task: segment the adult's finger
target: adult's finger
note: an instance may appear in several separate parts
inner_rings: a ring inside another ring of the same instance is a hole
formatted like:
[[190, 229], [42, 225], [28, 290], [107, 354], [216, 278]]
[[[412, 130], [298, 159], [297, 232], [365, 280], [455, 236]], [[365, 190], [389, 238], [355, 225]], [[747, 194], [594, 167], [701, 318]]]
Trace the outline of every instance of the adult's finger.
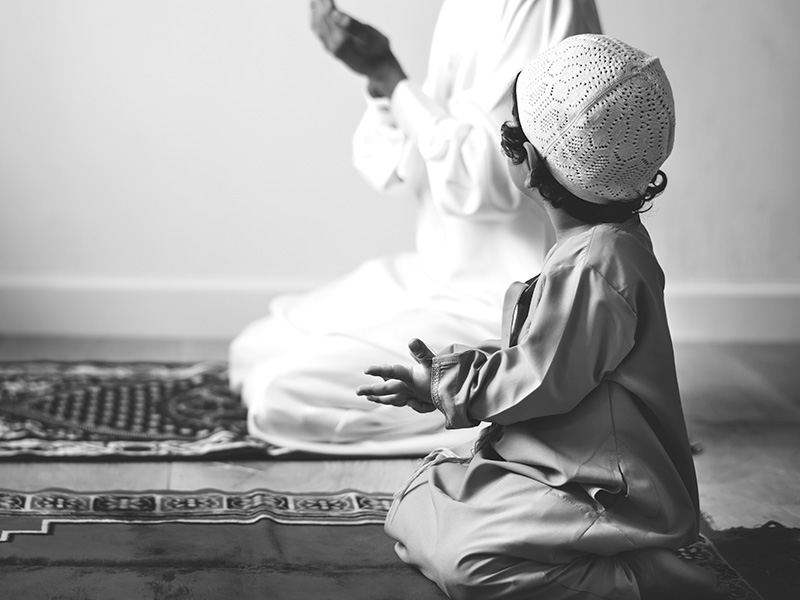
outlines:
[[332, 34], [330, 24], [325, 14], [317, 11], [311, 11], [310, 16], [310, 27], [327, 48], [328, 44], [327, 42]]
[[339, 24], [339, 20], [343, 17], [349, 19], [348, 17], [336, 9], [332, 2], [324, 2], [321, 0], [312, 0], [310, 15], [311, 25], [312, 29], [322, 41], [327, 50], [335, 55], [342, 51], [343, 47], [351, 41], [352, 35], [343, 27]]
[[324, 27], [324, 18], [330, 14], [330, 8], [329, 4], [330, 0], [311, 0], [309, 7], [309, 17], [311, 26], [314, 31], [318, 33], [321, 33]]
[[310, 6], [312, 11], [323, 12], [329, 12], [336, 9], [333, 0], [310, 0]]
[[335, 24], [344, 29], [351, 35], [363, 41], [369, 42], [376, 38], [380, 38], [384, 35], [370, 25], [364, 23], [340, 11], [336, 10], [332, 15], [332, 19]]

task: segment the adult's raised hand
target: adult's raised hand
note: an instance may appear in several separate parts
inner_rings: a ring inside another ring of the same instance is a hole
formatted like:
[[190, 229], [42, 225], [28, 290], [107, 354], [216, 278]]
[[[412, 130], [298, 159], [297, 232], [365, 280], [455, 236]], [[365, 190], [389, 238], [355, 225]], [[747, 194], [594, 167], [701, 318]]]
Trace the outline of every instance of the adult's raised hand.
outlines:
[[374, 96], [390, 97], [398, 82], [406, 78], [405, 73], [391, 50], [388, 38], [375, 28], [357, 20], [339, 10], [331, 0], [311, 0], [311, 27], [324, 46], [326, 50], [355, 72], [367, 77], [369, 81], [369, 91]]

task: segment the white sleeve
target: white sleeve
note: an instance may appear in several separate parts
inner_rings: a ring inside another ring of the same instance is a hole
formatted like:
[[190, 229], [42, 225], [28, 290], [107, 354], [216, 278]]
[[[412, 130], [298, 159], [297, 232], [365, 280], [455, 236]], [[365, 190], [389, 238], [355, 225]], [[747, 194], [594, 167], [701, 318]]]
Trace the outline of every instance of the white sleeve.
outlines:
[[[601, 30], [593, 0], [555, 0], [520, 3], [519, 10], [509, 7], [500, 11], [509, 17], [498, 18], [495, 10], [488, 11], [491, 20], [474, 22], [487, 13], [477, 7], [466, 7], [459, 1], [445, 2], [434, 35], [425, 86], [410, 80], [400, 81], [389, 100], [367, 98], [367, 109], [354, 135], [353, 154], [355, 166], [375, 188], [385, 190], [399, 183], [407, 183], [415, 189], [429, 188], [432, 203], [444, 214], [491, 220], [495, 218], [505, 219], [527, 200], [515, 189], [507, 174], [506, 160], [500, 149], [499, 131], [501, 123], [510, 117], [510, 107], [504, 100], [505, 91], [518, 70], [540, 51], [573, 34]], [[478, 45], [485, 58], [475, 58], [476, 48], [464, 43], [464, 35], [488, 35], [497, 47]], [[456, 83], [453, 70], [460, 68], [468, 73], [481, 62], [480, 79], [467, 83]], [[496, 59], [498, 65], [484, 64]]]
[[447, 214], [490, 219], [494, 216], [516, 210], [523, 197], [515, 192], [508, 177], [505, 159], [500, 150], [499, 123], [495, 124], [486, 110], [464, 99], [445, 107], [431, 99], [418, 84], [405, 80], [397, 87], [391, 101], [391, 110], [399, 126], [415, 146], [424, 163], [433, 202], [441, 212]]
[[[416, 189], [420, 184], [430, 189], [432, 200], [441, 213], [483, 217], [507, 206], [512, 209], [518, 204], [518, 196], [510, 193], [504, 160], [499, 149], [499, 135], [489, 134], [486, 114], [476, 107], [466, 107], [464, 103], [458, 117], [427, 95], [417, 83], [405, 79], [396, 88], [390, 101], [384, 98], [367, 98], [367, 108], [353, 136], [353, 159], [355, 167], [374, 188], [383, 192], [406, 182]], [[426, 177], [424, 182], [409, 179]]]
[[367, 108], [356, 130], [352, 141], [353, 161], [355, 167], [372, 186], [379, 190], [386, 190], [401, 181], [398, 171], [406, 151], [407, 138], [405, 134], [398, 126], [391, 112], [390, 104], [388, 98], [373, 98], [366, 95]]

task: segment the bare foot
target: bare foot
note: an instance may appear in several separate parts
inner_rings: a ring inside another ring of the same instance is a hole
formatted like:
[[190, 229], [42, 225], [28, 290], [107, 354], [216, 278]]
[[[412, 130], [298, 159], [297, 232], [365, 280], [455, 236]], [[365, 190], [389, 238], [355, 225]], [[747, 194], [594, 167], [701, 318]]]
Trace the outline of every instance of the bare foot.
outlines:
[[683, 600], [724, 600], [730, 597], [728, 589], [718, 581], [714, 574], [700, 567], [679, 558], [668, 549], [660, 548], [652, 548], [623, 553], [619, 556], [632, 570], [639, 586], [642, 600], [672, 600], [676, 598]]

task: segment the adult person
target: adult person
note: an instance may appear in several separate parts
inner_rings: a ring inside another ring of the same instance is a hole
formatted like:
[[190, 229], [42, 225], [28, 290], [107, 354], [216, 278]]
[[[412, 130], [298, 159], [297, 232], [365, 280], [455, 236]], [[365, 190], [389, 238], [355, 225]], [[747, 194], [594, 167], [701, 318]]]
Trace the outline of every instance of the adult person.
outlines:
[[311, 0], [311, 24], [325, 48], [352, 70], [366, 77], [368, 106], [353, 138], [354, 165], [377, 190], [406, 189], [419, 200], [415, 251], [372, 259], [345, 277], [305, 294], [275, 298], [268, 316], [251, 323], [230, 345], [230, 380], [248, 407], [249, 434], [284, 447], [331, 454], [368, 455], [423, 454], [436, 447], [457, 445], [476, 435], [472, 431], [446, 431], [441, 413], [420, 415], [411, 410], [398, 411], [357, 398], [353, 390], [366, 380], [362, 370], [366, 364], [402, 362], [408, 331], [415, 331], [435, 349], [457, 339], [467, 345], [500, 335], [500, 314], [507, 285], [540, 269], [549, 236], [543, 212], [513, 187], [496, 140], [508, 112], [507, 83], [531, 58], [570, 35], [601, 32], [594, 0], [444, 0], [434, 32], [426, 79], [421, 85], [408, 78], [384, 34], [340, 11], [331, 0]]

